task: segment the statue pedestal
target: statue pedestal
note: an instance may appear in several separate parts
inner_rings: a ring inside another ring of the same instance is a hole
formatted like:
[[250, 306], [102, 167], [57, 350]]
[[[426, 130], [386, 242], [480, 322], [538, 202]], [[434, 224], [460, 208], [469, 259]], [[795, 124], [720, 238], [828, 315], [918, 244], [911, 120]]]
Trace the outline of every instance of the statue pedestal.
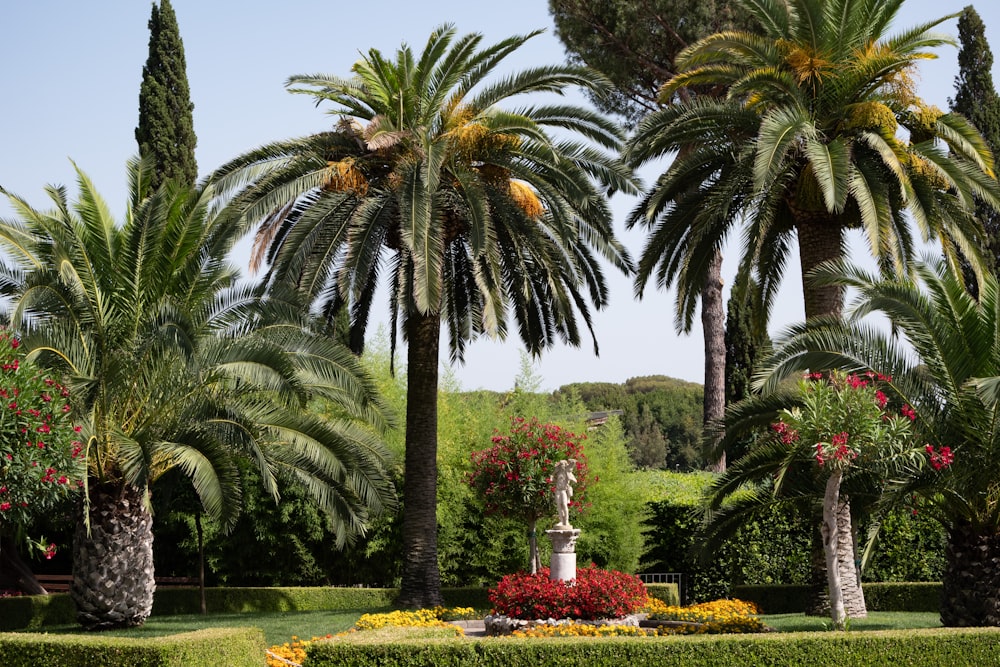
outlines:
[[556, 580], [570, 581], [576, 579], [576, 564], [575, 543], [581, 531], [568, 526], [557, 526], [556, 529], [546, 531], [553, 546], [550, 564], [550, 580]]

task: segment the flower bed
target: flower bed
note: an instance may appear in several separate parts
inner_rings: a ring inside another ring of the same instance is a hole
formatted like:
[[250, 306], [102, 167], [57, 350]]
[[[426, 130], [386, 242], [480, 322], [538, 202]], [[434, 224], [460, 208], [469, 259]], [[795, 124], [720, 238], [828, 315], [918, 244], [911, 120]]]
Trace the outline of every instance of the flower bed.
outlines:
[[603, 570], [590, 566], [577, 569], [577, 578], [571, 582], [549, 579], [549, 568], [543, 568], [536, 574], [521, 573], [505, 576], [489, 594], [489, 598], [497, 614], [516, 619], [530, 620], [539, 619], [570, 619], [589, 620], [622, 618], [640, 609], [647, 599], [645, 587], [636, 576], [619, 572]]

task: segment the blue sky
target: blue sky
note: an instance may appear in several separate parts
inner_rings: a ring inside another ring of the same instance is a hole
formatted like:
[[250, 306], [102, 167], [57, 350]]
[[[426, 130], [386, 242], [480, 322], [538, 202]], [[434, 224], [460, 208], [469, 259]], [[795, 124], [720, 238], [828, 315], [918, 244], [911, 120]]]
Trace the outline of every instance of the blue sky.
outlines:
[[[282, 86], [289, 75], [323, 73], [347, 76], [359, 53], [374, 47], [391, 54], [404, 40], [419, 51], [433, 28], [447, 21], [456, 24], [459, 33], [482, 32], [488, 42], [537, 29], [547, 29], [508, 59], [511, 69], [561, 62], [564, 57], [544, 0], [489, 3], [468, 1], [352, 3], [293, 0], [274, 1], [172, 0], [184, 41], [198, 143], [197, 160], [202, 175], [241, 152], [266, 142], [323, 130], [334, 121], [303, 96], [289, 95]], [[52, 183], [76, 189], [71, 158], [94, 180], [114, 211], [123, 212], [126, 193], [125, 162], [136, 150], [134, 138], [141, 72], [147, 53], [150, 2], [129, 0], [7, 2], [0, 12], [0, 90], [6, 91], [0, 106], [0, 185], [45, 208], [44, 185]], [[633, 300], [631, 281], [608, 271], [612, 304], [594, 317], [601, 354], [596, 358], [589, 343], [578, 349], [561, 346], [546, 352], [534, 368], [546, 389], [577, 381], [622, 381], [634, 376], [660, 374], [700, 382], [704, 371], [700, 327], [685, 336], [674, 333], [672, 293], [647, 290], [642, 302]], [[463, 388], [511, 389], [520, 365], [520, 347], [516, 339], [501, 342], [484, 339], [472, 344], [464, 364], [453, 369]], [[929, 101], [946, 109], [957, 70], [957, 48], [946, 47], [921, 69], [920, 92]], [[907, 0], [900, 17], [901, 29], [959, 10], [969, 2], [946, 0]], [[799, 277], [793, 260], [773, 322], [775, 330], [802, 317]], [[976, 2], [995, 55], [1000, 56], [1000, 2]], [[612, 200], [621, 239], [635, 256], [642, 249], [643, 235], [623, 230], [622, 222], [633, 201], [620, 195]], [[739, 251], [735, 246], [726, 253], [725, 273], [730, 277]], [[939, 31], [957, 36], [955, 21], [949, 21]], [[245, 270], [246, 254], [233, 258]], [[0, 216], [10, 216], [10, 208], [3, 202]]]

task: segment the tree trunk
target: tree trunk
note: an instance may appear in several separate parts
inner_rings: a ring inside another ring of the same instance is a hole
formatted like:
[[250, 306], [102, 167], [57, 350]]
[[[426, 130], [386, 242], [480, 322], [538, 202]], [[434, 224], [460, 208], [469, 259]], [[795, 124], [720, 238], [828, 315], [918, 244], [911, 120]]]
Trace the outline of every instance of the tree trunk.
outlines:
[[404, 566], [399, 604], [408, 608], [429, 608], [442, 604], [440, 577], [437, 558], [436, 488], [437, 474], [437, 418], [440, 315], [410, 313], [406, 326], [408, 343], [407, 362], [407, 400], [403, 497], [403, 534]]
[[129, 485], [100, 485], [95, 482], [90, 487], [90, 529], [89, 534], [81, 511], [73, 541], [73, 579], [70, 591], [77, 608], [77, 619], [87, 630], [141, 626], [151, 613], [155, 586], [152, 544], [152, 518], [144, 502], [144, 491]]
[[529, 521], [529, 531], [528, 535], [529, 541], [529, 548], [530, 574], [536, 574], [541, 566], [537, 540], [537, 531], [536, 533], [537, 522], [536, 518]]
[[[702, 319], [705, 357], [704, 362], [705, 375], [704, 380], [703, 423], [707, 427], [709, 423], [723, 418], [725, 410], [726, 354], [725, 327], [725, 310], [722, 295], [723, 281], [721, 276], [722, 266], [722, 251], [716, 250], [712, 258], [708, 274], [702, 292]], [[724, 451], [710, 464], [709, 469], [714, 472], [721, 473], [726, 471], [726, 455]], [[709, 448], [714, 448], [714, 441]]]
[[846, 495], [840, 495], [840, 502], [837, 512], [838, 538], [838, 560], [840, 571], [841, 587], [846, 615], [850, 618], [867, 618], [867, 611], [861, 582], [859, 561], [856, 557], [856, 543], [851, 514], [850, 501]]
[[983, 533], [966, 524], [951, 527], [948, 533], [942, 595], [941, 618], [942, 625], [950, 627], [981, 626], [1000, 626], [1000, 536], [995, 532]]
[[827, 480], [823, 506], [823, 519], [822, 530], [830, 605], [831, 617], [834, 629], [843, 630], [846, 626], [846, 616], [841, 585], [840, 568], [838, 562], [839, 524], [838, 520], [839, 494], [842, 471], [834, 471]]
[[28, 595], [45, 595], [49, 592], [40, 584], [28, 565], [21, 557], [17, 550], [13, 540], [6, 538], [0, 538], [0, 577], [0, 581], [9, 582], [14, 585], [22, 592]]
[[844, 256], [843, 233], [835, 218], [827, 215], [819, 215], [805, 220], [798, 220], [796, 224], [798, 236], [800, 261], [805, 309], [805, 319], [809, 319], [824, 315], [841, 316], [843, 311], [844, 291], [840, 286], [814, 286], [809, 278], [809, 273], [816, 267], [825, 261], [840, 259]]
[[195, 522], [198, 546], [199, 570], [200, 611], [203, 615], [207, 614], [207, 607], [205, 577], [204, 540], [200, 509], [195, 510]]

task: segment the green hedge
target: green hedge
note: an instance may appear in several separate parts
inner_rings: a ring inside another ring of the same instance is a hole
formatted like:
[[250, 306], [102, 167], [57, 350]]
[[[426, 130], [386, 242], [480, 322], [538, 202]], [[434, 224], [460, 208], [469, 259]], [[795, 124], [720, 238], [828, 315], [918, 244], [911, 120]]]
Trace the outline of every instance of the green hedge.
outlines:
[[265, 642], [263, 632], [256, 628], [213, 628], [195, 632], [150, 638], [130, 638], [96, 635], [57, 635], [24, 633], [0, 634], [0, 665], [7, 667], [92, 667], [96, 666], [147, 667], [261, 667], [264, 663]]
[[34, 630], [46, 626], [71, 624], [76, 622], [75, 609], [69, 594], [61, 593], [48, 595], [0, 598], [0, 632], [24, 629]]
[[465, 639], [376, 643], [357, 637], [356, 641], [318, 642], [309, 646], [304, 667], [409, 667], [422, 666], [545, 667], [553, 665], [600, 667], [617, 667], [626, 663], [631, 667], [721, 667], [738, 664], [742, 667], [841, 665], [860, 667], [891, 665], [912, 665], [954, 667], [1000, 664], [1000, 629], [977, 628], [841, 633], [808, 633], [637, 638], [542, 639], [473, 641]]
[[678, 585], [674, 583], [646, 584], [647, 594], [651, 597], [659, 599], [669, 605], [676, 606], [680, 606], [680, 593]]
[[[209, 613], [275, 612], [287, 611], [322, 611], [390, 608], [398, 593], [397, 589], [366, 588], [301, 587], [277, 587], [273, 588], [206, 588], [206, 605]], [[200, 596], [197, 588], [165, 588], [156, 590], [154, 597], [153, 615], [191, 614], [200, 612]]]
[[[940, 610], [941, 586], [940, 582], [900, 582], [898, 583], [863, 583], [867, 609], [871, 611], [895, 611], [936, 612]], [[755, 586], [746, 585], [731, 587], [730, 597], [753, 602], [766, 614], [803, 613], [810, 589], [805, 585], [765, 585]]]

